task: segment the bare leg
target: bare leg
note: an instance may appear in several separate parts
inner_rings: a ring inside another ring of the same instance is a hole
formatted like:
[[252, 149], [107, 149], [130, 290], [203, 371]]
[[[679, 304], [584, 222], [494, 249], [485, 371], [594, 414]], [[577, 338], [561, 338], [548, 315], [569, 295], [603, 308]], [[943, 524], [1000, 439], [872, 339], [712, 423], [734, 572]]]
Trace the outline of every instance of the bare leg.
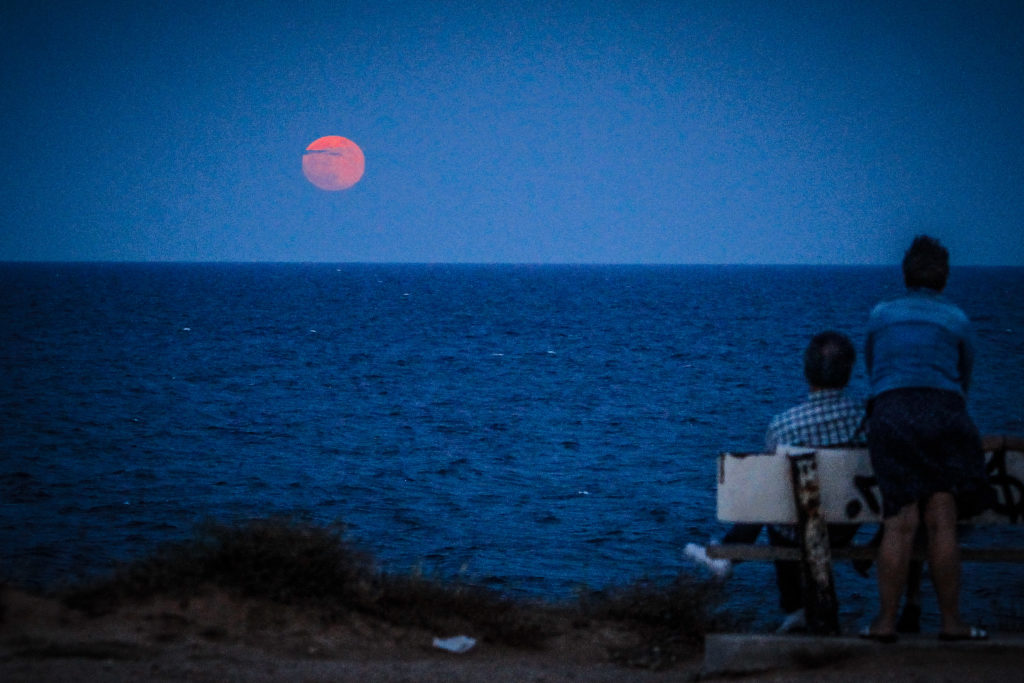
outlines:
[[880, 613], [870, 628], [872, 632], [878, 634], [890, 634], [895, 632], [896, 622], [900, 599], [907, 581], [908, 570], [913, 550], [913, 541], [919, 522], [919, 512], [916, 504], [909, 504], [903, 508], [894, 516], [884, 521], [884, 531], [878, 554], [878, 578], [880, 601]]
[[925, 509], [925, 518], [929, 538], [928, 549], [932, 580], [935, 588], [942, 622], [942, 633], [957, 634], [967, 631], [967, 626], [961, 621], [959, 609], [960, 571], [960, 551], [956, 531], [957, 514], [955, 498], [949, 493], [936, 493], [929, 499]]

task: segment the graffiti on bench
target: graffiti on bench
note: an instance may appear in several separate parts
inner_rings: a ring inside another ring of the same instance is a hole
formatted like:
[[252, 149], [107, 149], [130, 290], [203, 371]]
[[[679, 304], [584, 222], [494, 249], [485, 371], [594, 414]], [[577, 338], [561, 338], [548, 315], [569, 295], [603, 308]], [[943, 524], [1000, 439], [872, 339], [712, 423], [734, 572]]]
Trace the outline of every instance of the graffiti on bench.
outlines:
[[[1019, 461], [1023, 453], [1002, 448], [989, 453], [986, 471], [990, 486], [994, 489], [996, 501], [991, 511], [996, 515], [1008, 518], [1011, 523], [1020, 523], [1024, 517], [1024, 483], [1021, 478], [1024, 474], [1021, 469]], [[1016, 467], [1012, 472], [1008, 464], [1011, 455]]]

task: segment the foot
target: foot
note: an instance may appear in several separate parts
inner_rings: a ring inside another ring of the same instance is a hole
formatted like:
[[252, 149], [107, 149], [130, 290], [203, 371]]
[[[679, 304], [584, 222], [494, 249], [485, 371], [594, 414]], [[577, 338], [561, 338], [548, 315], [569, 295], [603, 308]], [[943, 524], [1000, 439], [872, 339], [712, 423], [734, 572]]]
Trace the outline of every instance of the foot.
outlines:
[[988, 632], [983, 628], [972, 626], [968, 626], [963, 631], [949, 632], [940, 632], [938, 638], [943, 641], [980, 641], [989, 639]]
[[874, 631], [871, 626], [866, 626], [857, 634], [860, 638], [874, 641], [880, 643], [889, 644], [897, 642], [899, 636], [894, 632], [882, 632]]
[[726, 579], [731, 575], [732, 567], [732, 561], [723, 558], [713, 559], [708, 556], [705, 547], [692, 543], [688, 543], [684, 549], [684, 555], [696, 563], [706, 567], [717, 579]]
[[779, 634], [791, 633], [806, 630], [806, 612], [802, 608], [789, 613], [775, 632]]

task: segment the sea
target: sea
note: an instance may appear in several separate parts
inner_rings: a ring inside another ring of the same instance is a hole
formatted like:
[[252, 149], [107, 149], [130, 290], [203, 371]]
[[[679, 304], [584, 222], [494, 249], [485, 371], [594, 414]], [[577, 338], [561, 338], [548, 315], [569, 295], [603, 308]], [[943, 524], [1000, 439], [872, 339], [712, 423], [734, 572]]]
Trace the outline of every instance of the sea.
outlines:
[[[509, 595], [555, 601], [703, 572], [681, 552], [687, 542], [705, 543], [727, 530], [715, 515], [716, 461], [721, 451], [761, 452], [769, 418], [806, 397], [801, 354], [811, 335], [828, 328], [844, 332], [862, 349], [867, 315], [874, 304], [904, 291], [898, 266], [708, 266], [182, 263], [18, 263], [0, 265], [0, 580], [48, 589], [99, 576], [168, 542], [190, 538], [203, 522], [239, 523], [278, 515], [322, 525], [343, 524], [349, 541], [372, 555], [383, 572], [414, 572], [488, 587]], [[976, 334], [977, 364], [968, 406], [983, 434], [1024, 434], [1024, 268], [954, 267], [946, 294], [969, 314]], [[973, 563], [963, 568], [965, 616], [992, 626], [1024, 618], [1024, 567]], [[738, 564], [725, 587], [725, 608], [754, 628], [768, 628], [780, 618], [770, 563]], [[877, 607], [875, 582], [836, 562], [836, 583], [844, 625], [867, 619]], [[865, 369], [859, 357], [849, 393], [865, 398]], [[935, 601], [925, 580], [925, 622], [935, 624]], [[980, 529], [970, 539], [985, 542], [995, 530]]]

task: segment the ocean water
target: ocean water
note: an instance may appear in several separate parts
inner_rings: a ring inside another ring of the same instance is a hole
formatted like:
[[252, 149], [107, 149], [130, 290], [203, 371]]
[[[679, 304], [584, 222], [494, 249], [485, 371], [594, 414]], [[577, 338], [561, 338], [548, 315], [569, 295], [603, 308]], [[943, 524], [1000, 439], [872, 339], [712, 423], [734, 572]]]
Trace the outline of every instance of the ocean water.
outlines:
[[[809, 336], [828, 327], [848, 333], [862, 349], [864, 323], [873, 304], [903, 291], [898, 268], [863, 267], [216, 264], [7, 264], [0, 268], [0, 571], [7, 580], [49, 587], [107, 571], [115, 562], [140, 556], [162, 542], [188, 537], [200, 520], [237, 521], [283, 513], [318, 523], [344, 522], [351, 541], [370, 551], [386, 571], [423, 571], [492, 587], [513, 594], [558, 599], [648, 578], [659, 581], [693, 569], [681, 555], [682, 545], [722, 533], [714, 502], [716, 456], [723, 450], [760, 451], [769, 417], [806, 397], [800, 357]], [[1024, 433], [1024, 268], [954, 268], [947, 294], [970, 314], [977, 334], [978, 364], [969, 407], [983, 433]], [[997, 601], [1024, 609], [1024, 582], [1019, 567], [967, 565], [964, 580], [965, 612], [983, 618]], [[770, 565], [739, 565], [730, 584], [730, 602], [763, 622], [777, 616]], [[874, 608], [875, 584], [836, 565], [843, 619], [857, 620]], [[859, 361], [850, 392], [864, 396], [864, 367]]]

